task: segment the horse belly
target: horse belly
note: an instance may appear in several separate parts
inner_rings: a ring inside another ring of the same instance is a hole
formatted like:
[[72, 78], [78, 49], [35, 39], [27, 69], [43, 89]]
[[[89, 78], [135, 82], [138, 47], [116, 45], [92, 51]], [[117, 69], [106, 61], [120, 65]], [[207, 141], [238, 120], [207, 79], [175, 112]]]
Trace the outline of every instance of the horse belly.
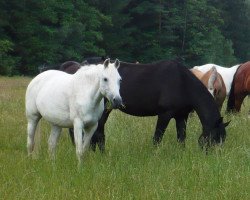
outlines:
[[65, 109], [59, 108], [55, 106], [52, 104], [44, 106], [43, 104], [38, 104], [38, 109], [43, 118], [47, 121], [53, 124], [63, 127], [72, 127], [73, 125], [73, 123], [71, 119], [70, 118], [69, 111], [68, 111]]
[[64, 94], [64, 93], [53, 91], [55, 90], [52, 90], [48, 91], [41, 91], [38, 96], [37, 99], [36, 104], [39, 111], [43, 118], [49, 122], [53, 124], [55, 124], [62, 127], [72, 127], [72, 121], [70, 118], [70, 113], [68, 99]]

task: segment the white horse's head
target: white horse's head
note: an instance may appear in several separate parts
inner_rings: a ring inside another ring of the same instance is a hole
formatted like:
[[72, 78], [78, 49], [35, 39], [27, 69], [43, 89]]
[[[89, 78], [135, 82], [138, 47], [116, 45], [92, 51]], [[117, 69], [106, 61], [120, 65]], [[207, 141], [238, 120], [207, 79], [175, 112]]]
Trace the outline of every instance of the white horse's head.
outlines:
[[119, 90], [120, 90], [120, 86], [121, 78], [118, 72], [118, 69], [120, 65], [120, 62], [117, 58], [114, 63], [110, 63], [110, 59], [106, 59], [103, 64], [104, 65], [104, 69], [101, 75], [100, 80], [100, 90], [103, 96], [104, 96], [112, 103], [112, 107], [115, 108], [117, 108], [122, 105], [122, 98], [121, 98]]

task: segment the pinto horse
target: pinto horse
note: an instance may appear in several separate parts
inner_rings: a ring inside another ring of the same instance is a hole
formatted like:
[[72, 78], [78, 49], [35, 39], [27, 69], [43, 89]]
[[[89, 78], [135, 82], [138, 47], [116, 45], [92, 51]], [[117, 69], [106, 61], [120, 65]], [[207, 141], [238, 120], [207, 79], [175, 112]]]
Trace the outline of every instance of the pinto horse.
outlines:
[[[74, 127], [74, 134], [76, 146], [76, 154], [80, 165], [81, 162], [81, 157], [89, 146], [90, 140], [97, 127], [98, 121], [102, 114], [104, 109], [104, 97], [108, 99], [116, 109], [122, 102], [119, 91], [121, 78], [117, 70], [120, 64], [117, 59], [114, 64], [110, 64], [110, 60], [108, 59], [101, 65], [92, 65], [82, 68], [72, 75], [56, 70], [45, 71], [34, 78], [28, 86], [26, 93], [26, 116], [28, 121], [27, 132], [27, 146], [28, 154], [31, 155], [34, 147], [34, 140], [35, 132], [38, 122], [42, 117], [51, 124], [51, 132], [48, 143], [50, 155], [54, 158], [57, 141], [63, 127]], [[83, 137], [82, 130], [84, 130], [84, 135]]]
[[205, 73], [211, 69], [213, 67], [215, 67], [218, 73], [222, 76], [224, 83], [226, 87], [227, 96], [228, 95], [229, 95], [231, 88], [231, 87], [233, 80], [234, 75], [239, 66], [240, 65], [236, 65], [234, 66], [229, 68], [225, 67], [222, 67], [218, 65], [212, 64], [207, 64], [200, 66], [196, 66], [192, 69], [197, 69], [204, 73]]
[[205, 73], [202, 72], [197, 69], [190, 69], [193, 74], [206, 86], [208, 90], [214, 98], [216, 103], [217, 103], [219, 110], [221, 110], [223, 103], [226, 97], [226, 88], [222, 77], [217, 71], [215, 67], [212, 67], [210, 70]]
[[[234, 77], [231, 90], [229, 96], [227, 107], [227, 111], [234, 111], [239, 112], [241, 108], [242, 103], [245, 97], [250, 94], [250, 61], [240, 65], [235, 74]], [[250, 116], [250, 111], [249, 114]]]
[[[123, 99], [124, 106], [119, 108], [122, 112], [135, 116], [158, 116], [157, 123], [152, 143], [157, 144], [161, 141], [166, 128], [171, 118], [174, 118], [176, 122], [177, 136], [177, 140], [182, 143], [185, 143], [186, 133], [186, 125], [189, 113], [193, 110], [196, 111], [202, 124], [203, 129], [198, 141], [201, 146], [211, 145], [217, 143], [224, 142], [226, 135], [225, 127], [228, 123], [224, 124], [218, 108], [213, 98], [209, 93], [204, 85], [183, 65], [176, 61], [162, 61], [150, 64], [136, 64], [121, 62], [120, 66], [118, 70], [122, 78], [120, 93]], [[101, 118], [98, 123], [98, 127], [92, 138], [92, 146], [94, 151], [97, 143], [101, 151], [104, 151], [105, 147], [105, 140], [104, 127], [109, 115], [112, 110], [105, 108]]]

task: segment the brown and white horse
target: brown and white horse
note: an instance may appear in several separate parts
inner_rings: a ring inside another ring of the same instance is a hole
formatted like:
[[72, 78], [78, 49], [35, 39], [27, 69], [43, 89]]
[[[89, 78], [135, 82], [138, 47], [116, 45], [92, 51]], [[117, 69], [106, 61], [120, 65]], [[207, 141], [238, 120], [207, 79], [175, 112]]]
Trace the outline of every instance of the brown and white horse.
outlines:
[[226, 88], [222, 77], [217, 71], [215, 67], [212, 67], [210, 70], [205, 73], [204, 73], [197, 69], [191, 69], [191, 72], [206, 86], [208, 90], [214, 98], [218, 106], [219, 110], [221, 110], [223, 103], [226, 97]]

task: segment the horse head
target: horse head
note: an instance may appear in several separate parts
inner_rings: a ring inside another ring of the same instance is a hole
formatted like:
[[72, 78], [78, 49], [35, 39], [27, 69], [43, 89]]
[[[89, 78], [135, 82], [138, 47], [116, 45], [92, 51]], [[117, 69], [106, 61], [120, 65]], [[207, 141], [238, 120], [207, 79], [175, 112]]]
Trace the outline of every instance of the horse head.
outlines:
[[226, 137], [226, 132], [225, 127], [227, 127], [229, 125], [230, 121], [223, 123], [223, 119], [221, 116], [218, 121], [215, 123], [215, 127], [210, 130], [204, 130], [202, 134], [199, 138], [199, 144], [202, 148], [205, 147], [209, 147], [216, 144], [221, 144], [225, 141]]
[[120, 86], [121, 78], [118, 72], [118, 69], [120, 65], [120, 62], [117, 58], [114, 63], [110, 63], [110, 59], [106, 59], [103, 64], [104, 65], [104, 69], [101, 76], [100, 81], [100, 90], [103, 96], [105, 96], [111, 103], [113, 108], [117, 108], [122, 105], [122, 98], [121, 98], [119, 90], [120, 90]]

